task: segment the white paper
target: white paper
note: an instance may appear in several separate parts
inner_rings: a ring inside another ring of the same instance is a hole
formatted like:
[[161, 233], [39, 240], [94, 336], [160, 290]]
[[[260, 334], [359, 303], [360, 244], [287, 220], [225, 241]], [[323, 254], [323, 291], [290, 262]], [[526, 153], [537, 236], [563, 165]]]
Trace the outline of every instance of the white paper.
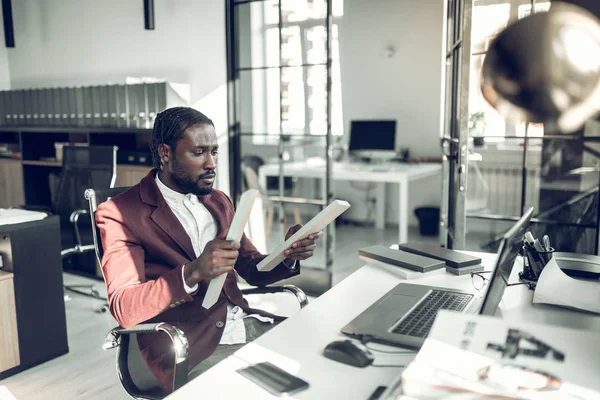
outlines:
[[[243, 193], [240, 199], [240, 202], [229, 229], [226, 240], [231, 240], [239, 242], [243, 234], [245, 226], [248, 220], [254, 202], [259, 195], [259, 191], [255, 189], [250, 189]], [[223, 274], [210, 281], [205, 297], [203, 301], [202, 306], [207, 309], [213, 306], [217, 301], [225, 281], [227, 274]]]
[[47, 213], [27, 210], [17, 209], [4, 209], [0, 208], [0, 225], [13, 224], [28, 222], [32, 221], [41, 220], [47, 217]]
[[286, 258], [284, 251], [290, 247], [294, 242], [305, 238], [314, 233], [318, 232], [329, 224], [350, 207], [348, 202], [340, 200], [334, 200], [324, 209], [292, 236], [274, 250], [256, 266], [259, 271], [269, 271], [271, 270]]
[[[600, 382], [597, 378], [597, 372], [600, 368], [600, 349], [597, 345], [600, 337], [597, 333], [560, 327], [532, 323], [525, 321], [504, 320], [499, 318], [440, 310], [428, 337], [417, 355], [416, 360], [403, 374], [403, 385], [405, 393], [420, 398], [425, 394], [440, 394], [426, 398], [446, 398], [449, 394], [458, 392], [485, 393], [493, 397], [497, 395], [521, 399], [600, 399]], [[517, 387], [522, 384], [542, 384], [537, 377], [526, 371], [547, 374], [556, 378], [562, 384], [555, 390], [521, 390]], [[497, 377], [495, 385], [485, 379]], [[501, 371], [505, 372], [485, 373], [485, 371]], [[485, 396], [478, 396], [466, 398], [481, 398]]]
[[533, 303], [543, 303], [550, 304], [592, 312], [600, 314], [600, 282], [595, 281], [584, 281], [570, 277], [561, 270], [553, 257], [545, 266], [538, 280], [534, 293]]

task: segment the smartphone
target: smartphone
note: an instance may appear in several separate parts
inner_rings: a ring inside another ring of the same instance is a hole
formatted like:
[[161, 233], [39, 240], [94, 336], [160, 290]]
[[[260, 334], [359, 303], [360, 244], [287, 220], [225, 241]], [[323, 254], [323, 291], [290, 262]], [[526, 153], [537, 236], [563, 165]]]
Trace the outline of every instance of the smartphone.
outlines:
[[307, 389], [309, 387], [309, 383], [291, 374], [269, 362], [262, 362], [237, 370], [237, 372], [274, 395], [291, 394]]

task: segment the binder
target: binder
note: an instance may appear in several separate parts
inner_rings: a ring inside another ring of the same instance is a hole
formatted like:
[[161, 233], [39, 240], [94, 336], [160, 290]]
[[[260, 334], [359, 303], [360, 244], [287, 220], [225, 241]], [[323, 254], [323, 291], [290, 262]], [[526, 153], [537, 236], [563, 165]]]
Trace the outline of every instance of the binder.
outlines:
[[167, 108], [167, 83], [165, 82], [161, 82], [156, 84], [156, 107], [157, 113], [161, 112]]
[[148, 128], [152, 128], [158, 112], [158, 83], [147, 83], [146, 86], [146, 99], [148, 107]]
[[75, 106], [76, 112], [77, 126], [85, 126], [86, 119], [85, 117], [84, 94], [84, 88], [79, 86], [74, 88], [75, 96]]
[[117, 127], [118, 118], [117, 107], [117, 85], [108, 85], [106, 89], [107, 93], [107, 104], [108, 108], [106, 126], [113, 127]]
[[25, 124], [25, 98], [24, 100], [25, 95], [24, 90], [15, 90], [16, 97], [15, 101], [16, 109], [16, 114], [12, 115], [14, 119], [15, 117], [17, 121], [16, 125], [21, 126]]
[[128, 100], [130, 111], [132, 117], [130, 126], [133, 128], [146, 128], [146, 114], [147, 116], [145, 93], [144, 84], [133, 84], [128, 86]]
[[59, 88], [54, 88], [50, 90], [52, 90], [53, 100], [54, 121], [54, 125], [59, 126], [63, 126], [62, 116], [61, 103], [61, 93]]
[[6, 120], [6, 113], [7, 109], [6, 108], [5, 95], [5, 91], [0, 91], [0, 126], [4, 126], [7, 125]]
[[90, 89], [91, 94], [92, 114], [92, 122], [91, 126], [99, 127], [102, 126], [102, 88], [99, 86], [91, 86]]
[[23, 121], [24, 125], [32, 125], [33, 123], [33, 118], [32, 114], [33, 114], [32, 110], [33, 106], [32, 99], [32, 90], [30, 89], [27, 89], [23, 90], [23, 109], [24, 119]]
[[54, 118], [55, 117], [54, 112], [54, 98], [53, 89], [44, 89], [45, 97], [46, 119], [46, 125], [50, 126], [54, 126], [55, 125]]
[[32, 118], [32, 124], [37, 126], [40, 125], [40, 96], [41, 90], [39, 89], [32, 89], [31, 92], [31, 104], [32, 110], [31, 108]]
[[67, 98], [67, 103], [68, 105], [67, 112], [69, 116], [69, 126], [78, 126], [78, 116], [77, 97], [77, 93], [76, 88], [72, 87], [66, 88]]
[[94, 126], [94, 113], [93, 96], [92, 87], [87, 86], [82, 88], [82, 94], [83, 102], [82, 100], [83, 108], [83, 126]]
[[115, 89], [116, 93], [116, 103], [117, 123], [116, 127], [130, 127], [130, 114], [128, 100], [128, 89], [127, 85], [116, 85]]
[[60, 106], [61, 126], [70, 126], [71, 124], [70, 116], [69, 111], [69, 105], [68, 88], [62, 87], [58, 89], [60, 96]]

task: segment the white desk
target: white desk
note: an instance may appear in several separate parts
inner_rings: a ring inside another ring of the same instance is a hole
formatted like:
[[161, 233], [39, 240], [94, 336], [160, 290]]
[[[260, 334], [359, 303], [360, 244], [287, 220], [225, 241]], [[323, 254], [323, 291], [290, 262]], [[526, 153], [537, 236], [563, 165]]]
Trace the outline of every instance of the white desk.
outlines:
[[[441, 171], [441, 164], [426, 163], [412, 164], [391, 163], [383, 165], [356, 163], [337, 163], [333, 163], [332, 179], [340, 181], [362, 181], [379, 183], [378, 187], [377, 198], [383, 200], [376, 203], [376, 227], [382, 230], [385, 226], [385, 202], [386, 196], [385, 183], [397, 183], [399, 187], [398, 199], [399, 203], [399, 243], [407, 243], [408, 205], [408, 194], [409, 182], [428, 177], [439, 175]], [[302, 162], [293, 162], [284, 164], [283, 172], [285, 176], [308, 178], [323, 179], [325, 175], [325, 164], [312, 162]], [[265, 164], [259, 168], [259, 181], [264, 189], [266, 185], [267, 176], [279, 176], [279, 164]]]
[[[416, 283], [463, 289], [473, 291], [470, 276], [455, 276], [448, 273], [416, 280], [404, 281], [397, 277], [375, 267], [365, 266], [344, 280], [296, 314], [283, 322], [276, 328], [270, 331], [167, 397], [168, 400], [178, 400], [202, 398], [213, 399], [277, 399], [234, 371], [255, 362], [270, 361], [309, 382], [310, 388], [293, 396], [298, 399], [368, 399], [378, 385], [386, 386], [401, 372], [402, 368], [383, 368], [379, 367], [356, 368], [327, 359], [321, 355], [323, 348], [331, 341], [346, 337], [339, 332], [341, 328], [400, 282]], [[549, 306], [531, 304], [533, 293], [523, 286], [507, 287], [500, 309], [504, 319], [523, 319], [574, 328], [600, 331], [600, 316], [577, 312]], [[375, 352], [377, 363], [396, 364], [402, 356], [391, 356]], [[480, 255], [487, 270], [494, 264], [495, 254], [470, 253]], [[514, 268], [512, 282], [520, 268]], [[398, 348], [388, 347], [389, 351], [398, 351]]]

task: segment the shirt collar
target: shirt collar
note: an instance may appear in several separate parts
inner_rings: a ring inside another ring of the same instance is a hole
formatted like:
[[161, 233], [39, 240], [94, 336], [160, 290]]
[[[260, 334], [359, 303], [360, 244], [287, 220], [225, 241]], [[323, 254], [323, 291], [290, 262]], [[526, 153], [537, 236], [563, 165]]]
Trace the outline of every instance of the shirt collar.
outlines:
[[198, 199], [197, 196], [191, 193], [183, 194], [173, 190], [165, 185], [159, 178], [159, 174], [158, 171], [155, 177], [155, 181], [161, 193], [167, 202], [173, 202], [182, 203], [186, 197], [194, 204], [198, 203]]

